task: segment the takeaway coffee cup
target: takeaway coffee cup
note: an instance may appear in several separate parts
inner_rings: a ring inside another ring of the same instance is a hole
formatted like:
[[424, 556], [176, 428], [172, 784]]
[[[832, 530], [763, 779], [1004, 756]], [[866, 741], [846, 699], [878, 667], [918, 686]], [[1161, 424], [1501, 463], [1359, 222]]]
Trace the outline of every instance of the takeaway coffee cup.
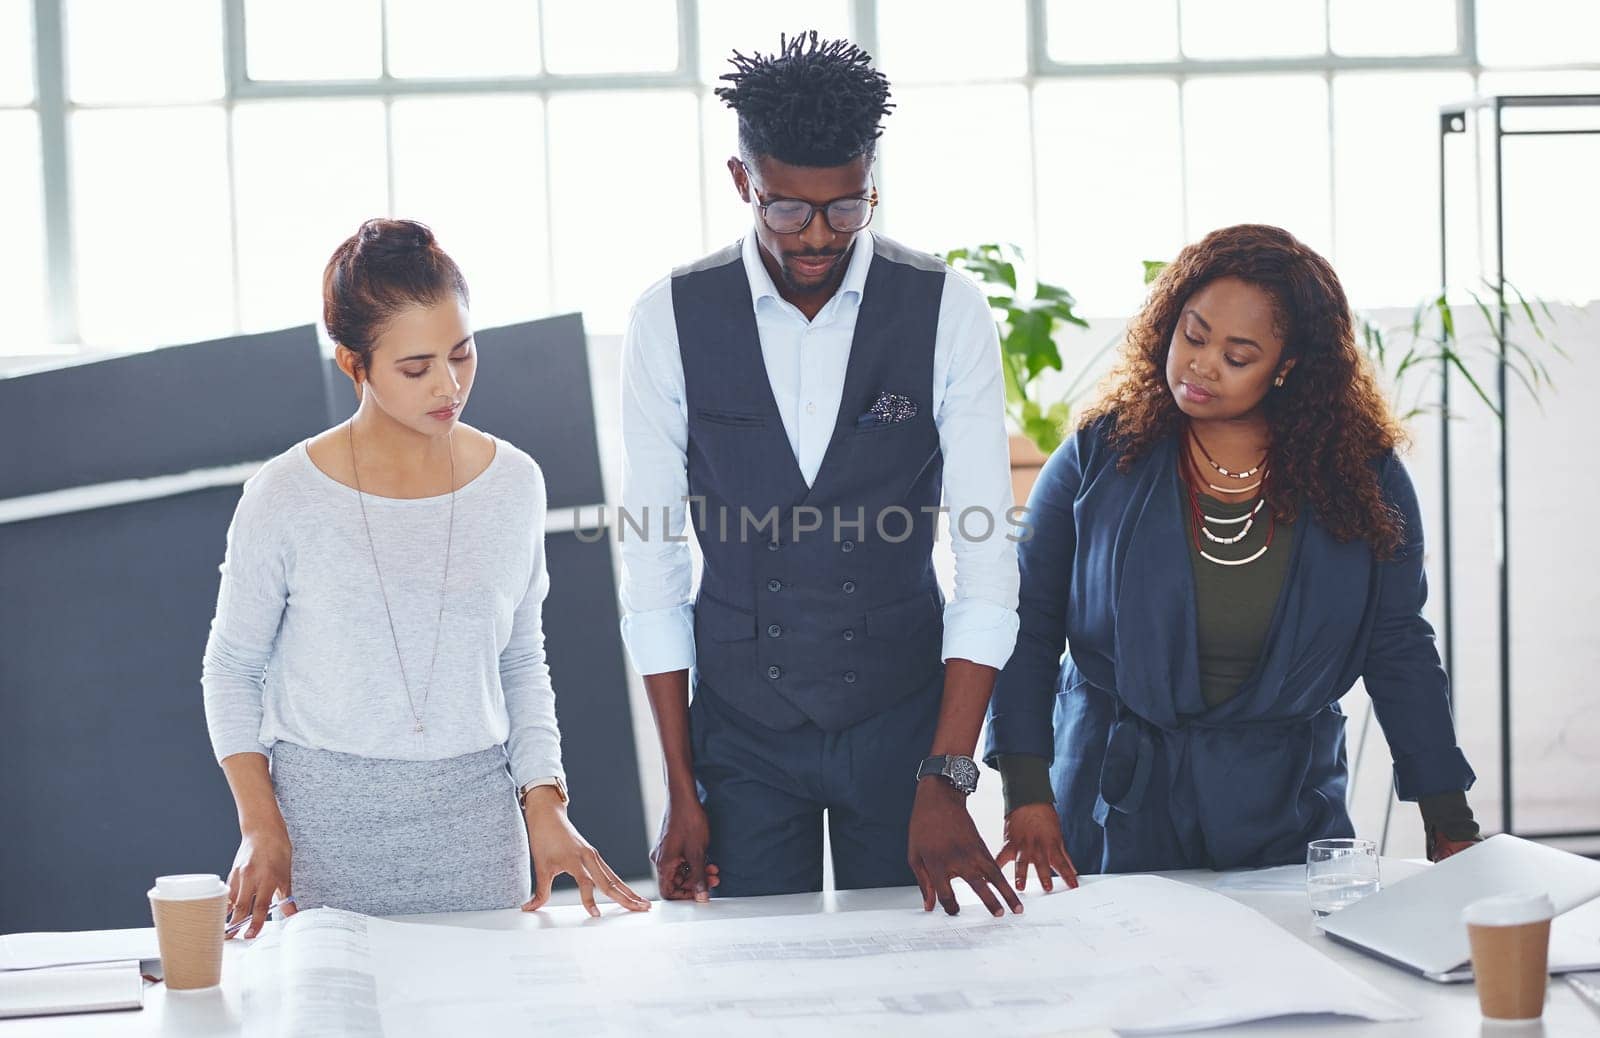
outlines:
[[190, 874], [158, 877], [155, 885], [148, 893], [158, 940], [166, 986], [172, 990], [189, 990], [213, 987], [220, 983], [227, 893], [227, 885], [215, 874]]
[[1547, 984], [1547, 958], [1553, 906], [1549, 897], [1542, 893], [1522, 893], [1490, 897], [1471, 903], [1463, 911], [1462, 917], [1468, 931], [1475, 985], [1484, 1019], [1505, 1021], [1534, 1020], [1542, 1016]]

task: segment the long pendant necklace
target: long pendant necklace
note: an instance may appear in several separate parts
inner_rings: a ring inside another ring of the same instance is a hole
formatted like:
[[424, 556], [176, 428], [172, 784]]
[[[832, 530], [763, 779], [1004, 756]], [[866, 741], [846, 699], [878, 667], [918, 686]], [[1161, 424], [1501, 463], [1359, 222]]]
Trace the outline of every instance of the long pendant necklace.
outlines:
[[423, 713], [429, 696], [437, 658], [448, 579], [454, 519], [456, 492], [456, 477], [453, 452], [453, 438], [447, 435], [450, 465], [450, 508], [444, 569], [439, 596], [439, 606], [434, 644], [423, 697], [420, 707], [414, 699], [399, 644], [367, 516], [357, 463], [352, 421], [347, 427], [357, 494], [364, 528], [386, 615], [410, 711], [414, 722], [412, 732], [419, 734], [424, 731]]

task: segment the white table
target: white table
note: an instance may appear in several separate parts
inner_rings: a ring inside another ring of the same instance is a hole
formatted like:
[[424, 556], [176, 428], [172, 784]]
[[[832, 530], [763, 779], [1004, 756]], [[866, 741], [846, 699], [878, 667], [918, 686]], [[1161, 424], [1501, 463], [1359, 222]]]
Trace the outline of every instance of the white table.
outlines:
[[[1519, 1038], [1540, 1035], [1556, 1037], [1600, 1035], [1600, 1016], [1560, 979], [1552, 980], [1542, 1026], [1505, 1031], [1483, 1024], [1471, 984], [1441, 985], [1412, 976], [1325, 938], [1314, 927], [1303, 890], [1253, 886], [1250, 874], [1188, 871], [1164, 874], [1171, 878], [1220, 892], [1256, 910], [1421, 1015], [1414, 1021], [1382, 1024], [1330, 1016], [1289, 1018], [1199, 1032], [1204, 1035], [1393, 1036], [1444, 1038], [1513, 1033]], [[168, 992], [162, 984], [148, 985], [142, 1011], [0, 1021], [0, 1038], [66, 1038], [70, 1036], [224, 1036], [242, 1033], [240, 966], [245, 945], [230, 941], [225, 956], [222, 986], [205, 992]], [[920, 894], [913, 888], [884, 889], [713, 901], [709, 905], [657, 902], [650, 913], [630, 914], [611, 905], [606, 911], [608, 927], [673, 925], [717, 918], [753, 917], [920, 906]], [[526, 930], [578, 925], [586, 918], [580, 905], [566, 905], [531, 914], [509, 911], [417, 916], [416, 921], [481, 929]], [[1386, 858], [1381, 865], [1386, 882], [1398, 880], [1422, 867], [1415, 863]], [[983, 911], [975, 897], [963, 890], [962, 909]], [[1032, 889], [1025, 897], [1045, 896]]]

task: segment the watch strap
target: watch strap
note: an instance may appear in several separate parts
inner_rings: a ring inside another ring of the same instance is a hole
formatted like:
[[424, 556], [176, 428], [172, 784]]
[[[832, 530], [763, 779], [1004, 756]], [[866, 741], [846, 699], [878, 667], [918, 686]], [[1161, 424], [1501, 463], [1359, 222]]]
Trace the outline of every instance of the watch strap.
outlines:
[[561, 777], [551, 776], [532, 780], [519, 788], [517, 798], [519, 807], [525, 807], [527, 795], [534, 789], [548, 786], [556, 789], [561, 804], [567, 804], [570, 799], [565, 782]]
[[964, 795], [969, 795], [976, 790], [978, 772], [977, 764], [972, 758], [962, 755], [933, 755], [923, 761], [916, 772], [918, 781], [930, 777], [939, 777], [944, 779]]

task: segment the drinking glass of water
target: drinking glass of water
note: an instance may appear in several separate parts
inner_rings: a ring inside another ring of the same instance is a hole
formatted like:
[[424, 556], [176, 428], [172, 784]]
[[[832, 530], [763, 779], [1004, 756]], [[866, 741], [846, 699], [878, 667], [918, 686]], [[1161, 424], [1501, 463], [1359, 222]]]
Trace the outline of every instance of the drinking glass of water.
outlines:
[[1315, 917], [1322, 918], [1380, 890], [1379, 861], [1375, 843], [1368, 840], [1338, 838], [1313, 841], [1308, 844], [1307, 859], [1307, 888], [1311, 907]]

